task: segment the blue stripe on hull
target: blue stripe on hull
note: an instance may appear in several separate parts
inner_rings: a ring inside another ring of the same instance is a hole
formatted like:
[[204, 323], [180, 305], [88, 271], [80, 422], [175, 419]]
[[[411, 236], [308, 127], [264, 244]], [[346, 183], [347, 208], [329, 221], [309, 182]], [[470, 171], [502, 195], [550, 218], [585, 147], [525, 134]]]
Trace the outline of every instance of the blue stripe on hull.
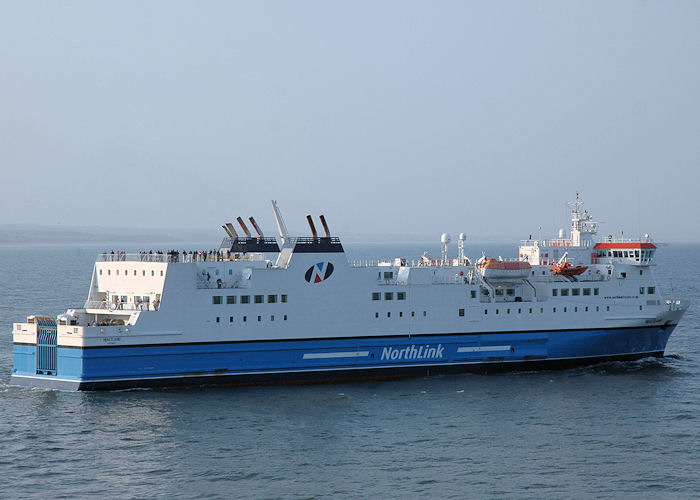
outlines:
[[104, 347], [89, 349], [58, 348], [58, 372], [56, 376], [36, 375], [36, 346], [14, 345], [15, 364], [12, 382], [24, 385], [73, 389], [106, 389], [129, 387], [217, 384], [301, 382], [305, 381], [394, 377], [430, 373], [549, 368], [614, 359], [635, 359], [651, 355], [662, 355], [674, 326], [664, 327], [488, 334], [323, 340], [195, 344], [123, 347]]

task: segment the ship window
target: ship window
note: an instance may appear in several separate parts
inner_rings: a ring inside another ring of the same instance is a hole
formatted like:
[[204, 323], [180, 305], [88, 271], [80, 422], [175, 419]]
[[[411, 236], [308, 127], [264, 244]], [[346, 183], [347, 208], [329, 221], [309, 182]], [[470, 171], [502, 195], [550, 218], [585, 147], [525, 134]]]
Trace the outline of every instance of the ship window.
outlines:
[[259, 314], [257, 317], [257, 321], [260, 322], [261, 322], [261, 317]]
[[151, 276], [155, 276], [155, 272], [153, 269], [151, 272]]
[[558, 294], [558, 289], [552, 289], [552, 296], [557, 296]]
[[216, 317], [216, 323], [219, 323], [220, 321], [220, 317]]
[[228, 304], [236, 304], [236, 296], [230, 295], [228, 297], [227, 295], [226, 302]]
[[609, 311], [610, 310], [610, 306], [606, 306], [606, 311]]
[[497, 289], [496, 287], [495, 294], [497, 296], [502, 296], [503, 294], [503, 289], [499, 287]]
[[142, 276], [146, 276], [146, 272], [144, 269], [142, 272]]
[[212, 299], [212, 303], [218, 305], [218, 304], [222, 304], [222, 296], [213, 296]]
[[163, 270], [160, 271], [160, 276], [163, 276]]
[[389, 312], [387, 312], [387, 318], [390, 318], [391, 317], [391, 313]]
[[465, 315], [465, 309], [461, 308], [460, 308], [458, 312], [458, 314], [460, 317], [464, 317]]
[[423, 311], [423, 315], [424, 317], [427, 316], [427, 312], [425, 311]]
[[583, 291], [583, 295], [586, 296], [590, 296], [591, 294], [591, 289], [589, 288], [584, 288]]
[[384, 279], [392, 279], [393, 277], [393, 272], [384, 272]]
[[529, 308], [529, 312], [530, 314], [534, 311], [533, 310], [532, 308]]
[[585, 312], [588, 312], [588, 306], [585, 307]]
[[397, 300], [405, 300], [406, 296], [406, 292], [397, 292]]
[[540, 313], [543, 313], [543, 308], [540, 308]]
[[415, 311], [412, 311], [411, 313], [411, 317], [414, 317], [415, 315]]
[[569, 294], [569, 289], [563, 289], [565, 288], [561, 289], [561, 296], [568, 296]]
[[644, 294], [644, 287], [639, 287], [639, 293], [640, 295]]
[[254, 298], [254, 302], [257, 304], [263, 303], [264, 301], [264, 296], [262, 295], [255, 295]]
[[554, 307], [553, 310], [554, 314], [556, 311], [556, 307]]
[[564, 307], [563, 310], [563, 312], [567, 312], [567, 307]]
[[240, 298], [240, 303], [243, 304], [249, 304], [250, 302], [250, 296], [246, 295], [242, 295]]
[[640, 276], [643, 275], [643, 270], [639, 269], [641, 270], [639, 270]]
[[134, 270], [133, 275], [136, 276], [137, 274], [137, 270]]
[[232, 275], [232, 269], [229, 269], [228, 272], [229, 275]]
[[270, 303], [276, 303], [277, 301], [277, 295], [268, 295], [267, 298], [267, 302]]
[[576, 306], [574, 309], [574, 312], [578, 312], [578, 308]]
[[499, 314], [499, 310], [498, 307], [495, 311], [495, 314], [498, 315]]
[[571, 290], [572, 294], [572, 296], [579, 296], [580, 294], [580, 289], [576, 288], [575, 288]]
[[375, 318], [379, 318], [379, 313], [377, 312], [375, 312]]
[[598, 296], [599, 294], [599, 288], [594, 288], [594, 296]]
[[271, 315], [270, 317], [270, 321], [274, 321], [274, 317], [275, 319], [274, 315]]
[[284, 315], [283, 318], [284, 321], [288, 320], [287, 319], [287, 315]]
[[506, 311], [507, 314], [510, 314], [510, 310], [509, 307]]
[[247, 316], [243, 316], [243, 322], [247, 322]]
[[99, 275], [102, 275], [102, 269], [99, 270]]
[[384, 297], [385, 300], [393, 300], [393, 292], [385, 292]]
[[655, 294], [655, 287], [648, 287], [647, 289], [647, 293], [650, 294]]
[[286, 303], [287, 301], [287, 296], [286, 294], [282, 294], [281, 297], [281, 301], [282, 303]]
[[596, 312], [599, 312], [599, 306], [596, 306]]
[[216, 268], [215, 275], [220, 275], [220, 271], [221, 270], [217, 269]]
[[116, 273], [117, 277], [119, 275], [119, 271], [117, 268]]
[[379, 292], [373, 292], [372, 295], [372, 299], [373, 301], [377, 301], [381, 299], [381, 293]]
[[382, 279], [381, 278], [381, 272], [378, 272], [378, 280]]
[[521, 314], [522, 312], [520, 308], [518, 310], [518, 314]]
[[471, 290], [471, 298], [474, 299], [476, 298], [476, 292], [475, 290]]
[[643, 310], [643, 306], [641, 304], [639, 307], [640, 312], [641, 311]]
[[513, 288], [509, 288], [507, 289], [506, 290], [506, 294], [510, 296], [514, 295], [515, 291]]
[[229, 322], [232, 323], [233, 321], [233, 316], [230, 316], [229, 318]]
[[399, 314], [399, 317], [403, 317], [403, 313], [402, 310]]

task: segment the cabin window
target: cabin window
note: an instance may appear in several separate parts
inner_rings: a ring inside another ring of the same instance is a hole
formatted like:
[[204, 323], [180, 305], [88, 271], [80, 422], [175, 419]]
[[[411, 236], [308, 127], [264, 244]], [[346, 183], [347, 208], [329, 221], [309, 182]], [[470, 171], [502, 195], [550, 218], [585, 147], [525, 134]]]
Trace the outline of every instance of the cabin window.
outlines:
[[155, 271], [153, 270], [152, 269], [151, 274], [152, 277], [155, 276]]
[[226, 297], [226, 303], [229, 304], [236, 304], [236, 296], [230, 295]]
[[606, 306], [606, 311], [610, 311], [610, 306]]
[[574, 312], [578, 312], [578, 308], [576, 306], [574, 309]]
[[393, 277], [393, 272], [389, 271], [391, 272], [384, 272], [384, 279], [392, 279]]
[[510, 310], [509, 307], [506, 311], [507, 314], [510, 314]]
[[144, 270], [142, 270], [142, 276], [146, 276], [146, 271]]
[[411, 317], [415, 317], [415, 311], [412, 311], [411, 313]]
[[257, 321], [260, 322], [261, 322], [261, 317], [259, 314], [257, 317]]
[[400, 312], [399, 315], [399, 317], [403, 317], [403, 312]]
[[381, 299], [381, 293], [379, 292], [373, 292], [372, 295], [372, 299], [373, 301], [377, 301]]
[[567, 307], [564, 307], [563, 310], [563, 312], [567, 312]]
[[529, 313], [531, 314], [533, 312], [532, 308], [529, 308]]
[[393, 292], [385, 292], [384, 297], [385, 300], [393, 300]]
[[243, 316], [243, 322], [247, 322], [247, 316]]
[[216, 305], [222, 304], [222, 296], [213, 296], [212, 299], [212, 303]]
[[475, 299], [476, 297], [476, 292], [475, 290], [471, 290], [470, 294], [472, 299]]
[[229, 275], [232, 275], [232, 269], [229, 269], [228, 272]]
[[426, 317], [427, 315], [427, 311], [423, 311], [423, 316]]
[[569, 289], [563, 289], [565, 288], [561, 289], [561, 296], [568, 296], [569, 294]]
[[458, 314], [460, 317], [464, 317], [465, 315], [465, 309], [461, 308], [458, 310]]
[[540, 313], [543, 313], [543, 308], [540, 308]]
[[219, 323], [220, 321], [220, 317], [216, 317], [216, 323]]
[[233, 321], [233, 316], [230, 316], [229, 319], [229, 323], [232, 323]]
[[161, 276], [165, 275], [163, 274], [163, 270], [160, 271], [160, 276]]
[[137, 274], [137, 270], [134, 270], [133, 273], [134, 276], [138, 275]]
[[287, 303], [287, 296], [286, 294], [282, 294], [281, 297], [281, 302], [283, 303]]
[[553, 308], [553, 313], [557, 312], [556, 311], [556, 307]]
[[591, 294], [591, 289], [589, 288], [584, 288], [583, 291], [583, 295], [586, 296], [590, 296]]
[[580, 294], [580, 289], [576, 288], [575, 288], [571, 290], [572, 294], [572, 296], [579, 296]]
[[599, 294], [599, 288], [594, 288], [594, 296], [598, 296]]
[[102, 275], [102, 269], [99, 270], [99, 275]]
[[270, 303], [277, 303], [277, 295], [268, 295], [267, 298], [267, 302]]
[[639, 287], [639, 293], [640, 295], [644, 294], [644, 287]]
[[397, 300], [405, 300], [406, 296], [406, 292], [397, 292]]
[[387, 312], [387, 318], [390, 318], [391, 317], [391, 313], [389, 312]]
[[522, 314], [520, 313], [522, 312], [520, 308], [518, 310], [518, 314]]
[[243, 304], [249, 304], [250, 302], [250, 296], [246, 295], [242, 295], [240, 298], [240, 303]]
[[650, 294], [655, 294], [655, 287], [651, 286], [653, 287], [648, 287], [647, 289], [647, 293]]
[[275, 315], [271, 315], [270, 317], [270, 321], [273, 322], [275, 317], [273, 316]]
[[498, 307], [495, 311], [495, 314], [498, 315], [499, 314], [499, 310]]
[[284, 321], [288, 320], [287, 319], [287, 315], [284, 315], [283, 318]]
[[487, 315], [488, 313], [488, 309], [484, 309], [484, 314]]
[[263, 303], [264, 301], [264, 296], [262, 295], [255, 295], [254, 298], [254, 303], [259, 304]]
[[552, 296], [557, 296], [558, 294], [558, 289], [552, 289]]
[[643, 275], [643, 270], [639, 269], [641, 270], [639, 270], [640, 276]]

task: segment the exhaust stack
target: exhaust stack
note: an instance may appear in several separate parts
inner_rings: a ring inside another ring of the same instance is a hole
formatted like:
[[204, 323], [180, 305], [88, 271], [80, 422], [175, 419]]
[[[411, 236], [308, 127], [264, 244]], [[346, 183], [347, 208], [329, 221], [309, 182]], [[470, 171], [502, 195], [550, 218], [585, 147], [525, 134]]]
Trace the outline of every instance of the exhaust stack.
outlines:
[[232, 223], [226, 223], [226, 229], [229, 234], [230, 237], [234, 238], [238, 238], [238, 235]]
[[247, 238], [251, 238], [251, 235], [249, 231], [242, 218], [241, 217], [237, 217], [237, 220], [246, 235]]
[[316, 229], [313, 222], [311, 215], [307, 215], [307, 221], [310, 227], [312, 234], [312, 238], [316, 239], [318, 237], [317, 234]]
[[260, 239], [264, 237], [261, 231], [254, 218], [253, 217], [249, 217], [249, 221], [250, 221], [253, 227], [257, 233]]
[[319, 217], [325, 233], [326, 238], [330, 238], [331, 237], [330, 234], [324, 215], [320, 215], [320, 217]]

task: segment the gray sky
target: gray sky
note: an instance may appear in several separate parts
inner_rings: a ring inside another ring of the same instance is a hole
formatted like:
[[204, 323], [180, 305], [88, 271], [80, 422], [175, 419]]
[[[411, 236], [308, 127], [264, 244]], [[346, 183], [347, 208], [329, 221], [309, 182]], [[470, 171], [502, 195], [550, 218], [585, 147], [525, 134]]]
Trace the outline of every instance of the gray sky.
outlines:
[[634, 235], [647, 232], [661, 241], [700, 241], [700, 1], [485, 1], [446, 2], [370, 1], [163, 2], [0, 1], [0, 224], [25, 223], [143, 227], [214, 227], [237, 216], [255, 216], [268, 233], [275, 232], [268, 199], [278, 199], [289, 227], [306, 231], [304, 215], [325, 213], [334, 233], [440, 234], [444, 231], [482, 236], [526, 237], [543, 227], [543, 237], [566, 225], [566, 204], [579, 189], [588, 209], [604, 223], [600, 233]]

